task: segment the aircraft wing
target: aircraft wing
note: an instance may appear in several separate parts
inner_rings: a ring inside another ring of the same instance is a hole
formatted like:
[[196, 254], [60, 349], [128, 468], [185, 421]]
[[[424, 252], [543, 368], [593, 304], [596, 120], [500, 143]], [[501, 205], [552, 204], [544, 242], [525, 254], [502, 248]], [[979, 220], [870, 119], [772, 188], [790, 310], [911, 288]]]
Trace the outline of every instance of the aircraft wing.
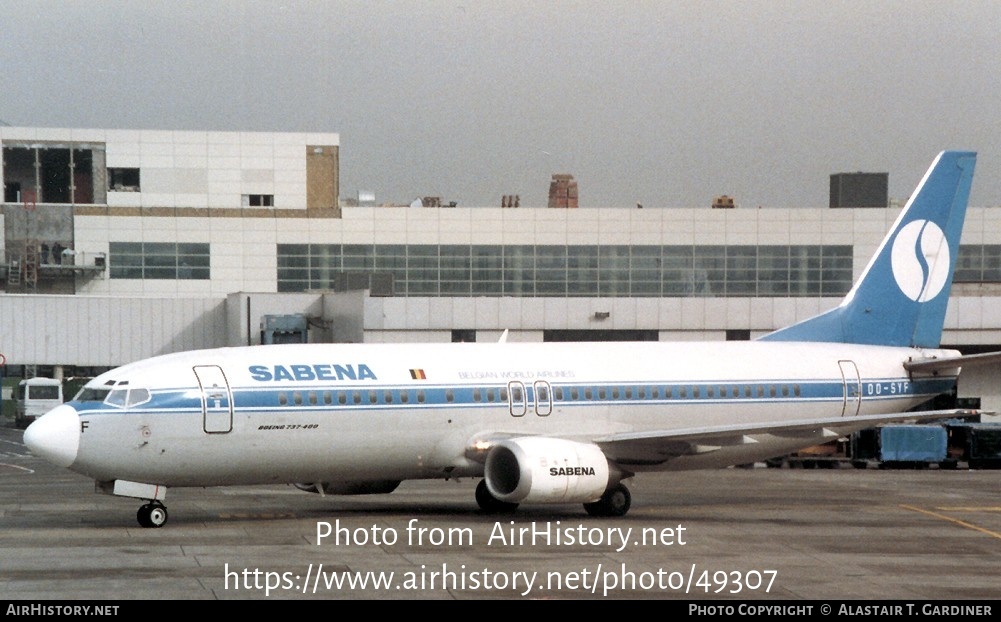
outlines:
[[966, 417], [982, 414], [982, 411], [965, 409], [893, 413], [889, 414], [751, 424], [737, 424], [726, 426], [700, 427], [672, 430], [614, 434], [592, 439], [602, 450], [608, 458], [622, 465], [655, 465], [679, 456], [703, 454], [738, 445], [757, 444], [754, 435], [768, 434], [780, 438], [803, 439], [806, 447], [812, 440], [819, 444], [857, 431], [885, 423], [904, 421], [924, 421]]

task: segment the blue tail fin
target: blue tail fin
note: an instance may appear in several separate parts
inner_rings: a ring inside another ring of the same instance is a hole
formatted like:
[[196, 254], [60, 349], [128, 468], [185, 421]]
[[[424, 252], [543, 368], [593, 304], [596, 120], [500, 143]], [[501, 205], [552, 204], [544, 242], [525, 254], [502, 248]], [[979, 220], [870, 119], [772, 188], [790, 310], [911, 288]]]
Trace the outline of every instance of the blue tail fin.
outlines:
[[939, 346], [975, 165], [976, 154], [972, 152], [947, 151], [939, 154], [855, 285], [837, 308], [762, 337], [761, 340], [831, 342], [923, 347]]

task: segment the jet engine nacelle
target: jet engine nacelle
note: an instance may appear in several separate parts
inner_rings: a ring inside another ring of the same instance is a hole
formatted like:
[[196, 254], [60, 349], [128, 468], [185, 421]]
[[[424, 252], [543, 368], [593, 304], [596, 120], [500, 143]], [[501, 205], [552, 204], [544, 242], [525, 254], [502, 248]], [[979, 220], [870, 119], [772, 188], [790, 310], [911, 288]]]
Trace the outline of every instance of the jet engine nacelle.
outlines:
[[342, 495], [385, 494], [392, 493], [402, 482], [395, 480], [386, 481], [359, 481], [337, 482], [303, 483], [295, 483], [295, 487], [306, 492], [323, 494]]
[[521, 437], [497, 442], [488, 452], [485, 464], [484, 477], [489, 491], [497, 500], [513, 503], [550, 503], [591, 502], [599, 499], [606, 490], [609, 480], [609, 468], [607, 460], [600, 448], [594, 444], [542, 437]]

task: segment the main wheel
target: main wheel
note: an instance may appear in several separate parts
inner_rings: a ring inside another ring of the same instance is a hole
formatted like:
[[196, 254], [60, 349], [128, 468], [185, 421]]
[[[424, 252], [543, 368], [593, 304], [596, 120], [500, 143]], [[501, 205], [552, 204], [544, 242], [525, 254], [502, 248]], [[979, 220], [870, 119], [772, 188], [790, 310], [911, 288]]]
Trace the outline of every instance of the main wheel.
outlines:
[[154, 502], [150, 504], [152, 506], [150, 512], [149, 518], [150, 518], [151, 527], [156, 528], [162, 527], [167, 522], [168, 514], [165, 506], [158, 502]]
[[142, 527], [147, 528], [158, 528], [163, 526], [169, 517], [166, 508], [160, 502], [156, 501], [142, 505], [137, 512], [137, 520]]
[[485, 478], [478, 483], [476, 488], [475, 495], [476, 502], [484, 512], [496, 514], [501, 514], [512, 513], [516, 511], [518, 504], [499, 500], [494, 497], [490, 492], [487, 486]]
[[626, 486], [620, 483], [607, 490], [598, 501], [584, 504], [584, 508], [589, 515], [594, 516], [616, 517], [625, 515], [628, 511], [631, 505], [631, 494]]

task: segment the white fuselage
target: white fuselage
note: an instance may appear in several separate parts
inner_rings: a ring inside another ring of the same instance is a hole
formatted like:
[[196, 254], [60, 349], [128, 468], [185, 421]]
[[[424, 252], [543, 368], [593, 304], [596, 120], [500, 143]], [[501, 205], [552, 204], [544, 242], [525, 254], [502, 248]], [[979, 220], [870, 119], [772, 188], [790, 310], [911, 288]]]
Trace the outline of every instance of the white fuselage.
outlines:
[[[903, 370], [903, 361], [955, 352], [858, 345], [772, 342], [508, 344], [280, 345], [198, 351], [161, 356], [110, 371], [87, 384], [93, 399], [69, 401], [80, 420], [78, 447], [68, 467], [101, 481], [124, 480], [179, 486], [418, 479], [483, 474], [483, 462], [469, 458], [470, 447], [482, 436], [555, 436], [589, 442], [615, 435], [696, 428], [709, 430], [741, 423], [773, 423], [904, 411], [952, 388], [956, 375], [912, 378]], [[766, 458], [812, 443], [799, 438], [761, 435], [754, 445], [672, 458], [658, 463], [627, 465], [624, 470], [704, 468]]]

